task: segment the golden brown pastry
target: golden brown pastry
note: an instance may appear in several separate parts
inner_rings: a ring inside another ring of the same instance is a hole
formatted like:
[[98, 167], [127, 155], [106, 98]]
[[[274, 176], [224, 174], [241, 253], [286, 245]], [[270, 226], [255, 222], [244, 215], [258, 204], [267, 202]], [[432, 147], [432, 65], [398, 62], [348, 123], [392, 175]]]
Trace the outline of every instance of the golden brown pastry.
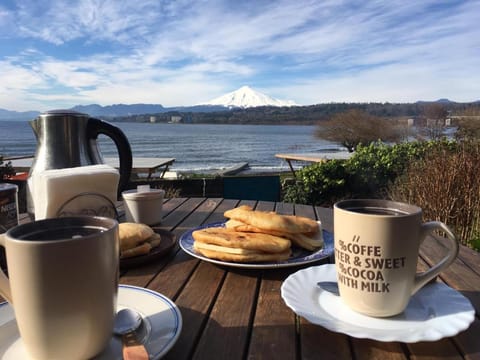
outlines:
[[291, 233], [259, 228], [242, 222], [237, 220], [230, 219], [225, 223], [225, 227], [230, 230], [236, 231], [247, 232], [265, 233], [289, 239], [294, 244], [298, 246], [307, 250], [313, 251], [318, 249], [323, 246], [323, 238], [319, 223], [317, 223], [317, 228], [315, 232], [307, 233]]
[[154, 248], [160, 245], [161, 241], [161, 235], [157, 233], [154, 233], [151, 237], [146, 240], [146, 242], [150, 243], [151, 247]]
[[154, 230], [147, 225], [139, 223], [120, 223], [119, 226], [120, 254], [120, 259], [149, 254], [152, 249], [160, 245], [161, 241], [161, 235], [154, 232]]
[[194, 249], [199, 253], [207, 257], [223, 261], [236, 262], [255, 262], [278, 261], [283, 261], [288, 259], [291, 254], [290, 248], [287, 249], [281, 252], [273, 253], [264, 252], [252, 250], [236, 249], [219, 246], [197, 242], [194, 242]]
[[269, 234], [249, 232], [240, 232], [218, 227], [213, 227], [195, 231], [192, 234], [194, 241], [194, 249], [199, 253], [207, 257], [224, 261], [243, 262], [251, 262], [280, 261], [288, 259], [291, 253], [291, 244], [290, 240]]
[[224, 216], [228, 218], [240, 221], [244, 223], [260, 229], [282, 232], [295, 233], [313, 233], [318, 231], [318, 223], [312, 219], [304, 217], [291, 215], [282, 215], [272, 212], [255, 211], [249, 206], [244, 205], [230, 210], [225, 211]]
[[121, 259], [148, 254], [151, 250], [152, 246], [147, 242], [146, 242], [135, 247], [121, 251], [120, 256]]
[[140, 244], [144, 242], [154, 234], [154, 230], [147, 225], [139, 223], [131, 223], [127, 222], [119, 224], [120, 251], [133, 248]]
[[192, 235], [195, 241], [203, 243], [210, 244], [232, 248], [238, 248], [254, 250], [265, 252], [274, 253], [282, 252], [290, 248], [291, 244], [290, 240], [269, 234], [232, 231], [224, 228], [215, 227], [198, 230], [193, 232]]

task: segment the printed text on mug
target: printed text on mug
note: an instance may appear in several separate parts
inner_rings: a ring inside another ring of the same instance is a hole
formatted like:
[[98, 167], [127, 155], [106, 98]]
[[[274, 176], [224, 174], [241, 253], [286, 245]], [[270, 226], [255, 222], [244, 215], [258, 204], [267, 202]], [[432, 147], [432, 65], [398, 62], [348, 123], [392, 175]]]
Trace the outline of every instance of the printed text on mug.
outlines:
[[335, 258], [339, 269], [338, 280], [346, 286], [363, 291], [384, 293], [390, 291], [390, 284], [386, 282], [382, 271], [398, 269], [405, 267], [405, 257], [389, 258], [382, 258], [382, 246], [364, 245], [360, 244], [360, 236], [354, 235], [350, 243], [339, 239], [338, 245], [335, 249]]

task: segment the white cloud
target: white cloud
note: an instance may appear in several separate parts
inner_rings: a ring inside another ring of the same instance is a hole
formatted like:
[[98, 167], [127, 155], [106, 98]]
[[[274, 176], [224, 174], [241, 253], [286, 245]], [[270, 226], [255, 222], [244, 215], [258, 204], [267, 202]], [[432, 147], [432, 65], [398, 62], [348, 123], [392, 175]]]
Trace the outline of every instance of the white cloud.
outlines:
[[[227, 0], [177, 1], [139, 0], [135, 2], [112, 0], [52, 0], [45, 2], [30, 0], [16, 0], [16, 7], [8, 8], [6, 4], [0, 5], [0, 72], [3, 87], [0, 91], [0, 108], [31, 109], [40, 104], [50, 107], [60, 104], [73, 106], [79, 103], [115, 103], [154, 102], [168, 106], [188, 105], [209, 100], [244, 85], [261, 88], [272, 96], [307, 104], [329, 101], [412, 101], [445, 97], [460, 101], [480, 99], [480, 65], [480, 29], [477, 25], [480, 2], [440, 3], [435, 0], [408, 3], [402, 0], [357, 2], [351, 1], [233, 1]], [[14, 100], [5, 94], [13, 92], [23, 100]]]
[[69, 41], [80, 38], [89, 41], [97, 39], [104, 39], [114, 41], [121, 41], [137, 39], [142, 36], [149, 33], [148, 27], [159, 19], [152, 18], [151, 14], [156, 14], [159, 1], [138, 1], [94, 0], [51, 0], [47, 2], [27, 0], [18, 0], [17, 4], [19, 9], [16, 14], [20, 23], [19, 28], [21, 35], [38, 39], [60, 45]]
[[480, 85], [462, 80], [454, 82], [454, 78], [465, 79], [469, 75], [460, 70], [452, 76], [444, 77], [438, 76], [438, 72], [426, 64], [422, 66], [398, 65], [390, 65], [370, 69], [357, 74], [339, 75], [332, 77], [312, 78], [311, 80], [289, 87], [288, 92], [300, 94], [298, 102], [304, 104], [339, 102], [412, 102], [420, 100], [433, 101], [442, 98], [448, 98], [453, 101], [473, 101], [478, 100], [480, 96], [476, 97], [471, 94], [480, 94]]

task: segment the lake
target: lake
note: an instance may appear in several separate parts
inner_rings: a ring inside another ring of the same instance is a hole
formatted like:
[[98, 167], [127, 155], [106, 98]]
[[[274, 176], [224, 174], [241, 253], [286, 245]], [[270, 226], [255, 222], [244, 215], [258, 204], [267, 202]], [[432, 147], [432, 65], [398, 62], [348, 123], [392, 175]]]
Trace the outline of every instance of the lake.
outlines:
[[[258, 173], [288, 171], [289, 167], [285, 161], [274, 157], [278, 153], [315, 153], [332, 150], [339, 150], [340, 146], [314, 137], [315, 126], [289, 125], [250, 125], [194, 124], [138, 123], [120, 123], [116, 122], [112, 124], [120, 128], [129, 139], [134, 157], [172, 157], [177, 160], [169, 170], [181, 173], [189, 172], [200, 173], [215, 172], [243, 162], [249, 162], [249, 172]], [[4, 156], [34, 155], [36, 147], [36, 140], [33, 132], [28, 122], [0, 121], [0, 154]], [[101, 134], [99, 141], [101, 151], [104, 156], [116, 156], [116, 151], [113, 142]]]

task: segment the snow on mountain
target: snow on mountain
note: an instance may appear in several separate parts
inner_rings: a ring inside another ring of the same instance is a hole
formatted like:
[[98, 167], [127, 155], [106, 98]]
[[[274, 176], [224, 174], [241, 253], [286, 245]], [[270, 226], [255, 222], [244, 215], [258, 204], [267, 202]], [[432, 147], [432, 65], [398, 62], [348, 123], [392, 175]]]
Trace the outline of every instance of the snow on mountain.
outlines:
[[296, 106], [297, 104], [292, 101], [286, 101], [273, 98], [267, 95], [254, 90], [248, 86], [243, 86], [235, 91], [226, 94], [201, 105], [219, 105], [231, 108], [232, 107], [237, 107], [246, 108], [264, 106]]

